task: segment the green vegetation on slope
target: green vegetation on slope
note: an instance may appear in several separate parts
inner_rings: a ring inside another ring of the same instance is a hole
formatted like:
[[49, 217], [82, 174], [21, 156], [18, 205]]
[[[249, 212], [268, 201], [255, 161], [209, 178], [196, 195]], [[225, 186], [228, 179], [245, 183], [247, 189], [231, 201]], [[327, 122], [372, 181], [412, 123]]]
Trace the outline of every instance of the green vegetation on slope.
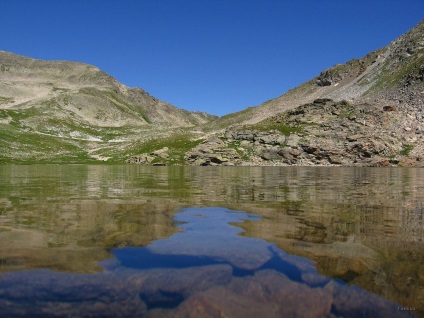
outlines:
[[193, 135], [187, 132], [181, 131], [174, 133], [170, 136], [152, 139], [147, 141], [137, 143], [123, 153], [124, 158], [127, 156], [141, 154], [149, 154], [167, 147], [168, 149], [167, 153], [169, 157], [163, 158], [155, 158], [152, 164], [177, 165], [185, 164], [184, 156], [186, 152], [200, 144], [205, 139], [195, 139]]
[[0, 164], [9, 163], [17, 164], [50, 163], [95, 163], [98, 161], [89, 157], [86, 151], [83, 150], [83, 146], [81, 141], [77, 142], [72, 140], [67, 140], [63, 138], [37, 133], [22, 131], [10, 125], [0, 124]]

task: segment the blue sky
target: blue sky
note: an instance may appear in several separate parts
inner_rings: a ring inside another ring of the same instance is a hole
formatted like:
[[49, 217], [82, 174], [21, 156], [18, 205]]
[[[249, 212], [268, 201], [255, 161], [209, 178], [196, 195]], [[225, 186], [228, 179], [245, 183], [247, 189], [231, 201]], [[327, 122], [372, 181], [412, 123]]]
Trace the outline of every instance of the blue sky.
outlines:
[[353, 58], [361, 57], [371, 51], [384, 46], [417, 24], [424, 16], [424, 0], [291, 0], [124, 0], [0, 0], [0, 49], [35, 58], [51, 60], [70, 60], [92, 64], [107, 72], [126, 85], [133, 87], [141, 87], [155, 97], [185, 109], [203, 111], [218, 115], [223, 115], [261, 104], [318, 75], [321, 71], [338, 63], [344, 63]]

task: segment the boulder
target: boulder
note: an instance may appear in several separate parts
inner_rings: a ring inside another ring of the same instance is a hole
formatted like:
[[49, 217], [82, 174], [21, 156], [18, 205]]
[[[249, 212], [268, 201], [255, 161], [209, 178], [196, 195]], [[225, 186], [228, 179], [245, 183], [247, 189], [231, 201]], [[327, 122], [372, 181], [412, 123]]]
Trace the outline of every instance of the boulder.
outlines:
[[229, 159], [221, 156], [222, 155], [216, 154], [210, 154], [208, 158], [211, 163], [220, 164], [224, 163], [229, 161]]
[[240, 142], [240, 146], [245, 148], [249, 148], [253, 147], [253, 143], [251, 141], [247, 140], [241, 140]]
[[240, 163], [240, 157], [235, 149], [228, 147], [225, 142], [219, 138], [213, 137], [206, 140], [201, 144], [187, 152], [184, 157], [187, 162], [192, 165], [200, 166], [213, 165], [234, 165]]
[[316, 80], [316, 84], [319, 86], [330, 86], [332, 83], [331, 79], [327, 78], [321, 78], [323, 79], [318, 79]]
[[277, 145], [281, 145], [279, 146], [285, 145], [286, 141], [286, 137], [283, 135], [277, 135], [277, 137], [275, 139], [275, 144]]
[[232, 140], [236, 138], [235, 137], [237, 133], [236, 131], [228, 129], [224, 133], [224, 138], [228, 140]]
[[348, 163], [348, 162], [345, 157], [344, 157], [340, 155], [330, 155], [329, 154], [328, 159], [331, 164], [342, 165], [344, 165]]
[[290, 135], [287, 139], [286, 145], [289, 147], [297, 147], [300, 140], [300, 137], [298, 135], [294, 134], [290, 134]]
[[[327, 287], [319, 288], [311, 288], [305, 284], [294, 282], [284, 275], [272, 270], [263, 270], [256, 272], [254, 276], [249, 276], [242, 278], [234, 278], [227, 288], [220, 286], [214, 287], [196, 294], [191, 297], [179, 307], [173, 317], [270, 317], [325, 317], [330, 316], [333, 297], [333, 289]], [[302, 303], [301, 307], [298, 302]]]
[[148, 305], [154, 307], [159, 304], [163, 306], [170, 305], [175, 305], [181, 302], [192, 294], [214, 287], [227, 284], [231, 281], [232, 269], [230, 265], [211, 265], [209, 266], [201, 266], [189, 268], [177, 269], [169, 269], [151, 270], [148, 276], [143, 282], [141, 286], [139, 296]]
[[268, 134], [262, 134], [256, 137], [255, 140], [256, 141], [258, 141], [263, 144], [274, 144], [274, 140], [275, 140], [272, 135], [267, 133]]
[[159, 157], [164, 159], [169, 157], [168, 150], [169, 150], [168, 147], [164, 147], [164, 148], [154, 151], [151, 153], [149, 154], [153, 157]]
[[300, 149], [295, 148], [291, 148], [290, 154], [295, 157], [297, 157], [302, 153]]
[[293, 160], [294, 158], [292, 154], [291, 155], [292, 149], [293, 148], [287, 147], [284, 148], [279, 150], [279, 155], [288, 160]]
[[313, 103], [313, 104], [317, 105], [315, 104], [326, 104], [327, 102], [331, 102], [334, 100], [327, 98], [321, 98], [319, 99], [315, 99]]
[[139, 164], [149, 164], [156, 158], [148, 154], [141, 154], [139, 155], [133, 156], [126, 160], [126, 163]]
[[278, 148], [267, 148], [263, 149], [259, 155], [260, 155], [260, 157], [266, 160], [272, 160], [281, 159], [281, 156]]
[[252, 131], [247, 130], [245, 131], [238, 131], [234, 137], [234, 139], [239, 140], [243, 140], [254, 141], [254, 135]]
[[398, 109], [394, 106], [393, 106], [387, 105], [389, 106], [384, 106], [383, 109], [383, 111], [389, 112], [390, 111], [395, 111]]
[[361, 139], [365, 137], [365, 136], [358, 134], [354, 135], [348, 136], [347, 137], [346, 139], [350, 142], [353, 142], [359, 140], [357, 139]]

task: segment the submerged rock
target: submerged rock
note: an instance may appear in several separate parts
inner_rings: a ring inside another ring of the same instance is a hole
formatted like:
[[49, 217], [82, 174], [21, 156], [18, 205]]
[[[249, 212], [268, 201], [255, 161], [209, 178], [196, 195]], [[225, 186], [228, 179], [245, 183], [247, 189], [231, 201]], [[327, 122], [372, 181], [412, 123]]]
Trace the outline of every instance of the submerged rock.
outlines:
[[147, 277], [140, 286], [139, 296], [147, 305], [149, 309], [160, 307], [175, 307], [184, 300], [194, 294], [208, 289], [215, 286], [225, 285], [230, 282], [232, 274], [232, 268], [228, 265], [212, 265], [208, 266], [202, 266], [180, 269], [162, 269], [152, 270], [147, 272]]

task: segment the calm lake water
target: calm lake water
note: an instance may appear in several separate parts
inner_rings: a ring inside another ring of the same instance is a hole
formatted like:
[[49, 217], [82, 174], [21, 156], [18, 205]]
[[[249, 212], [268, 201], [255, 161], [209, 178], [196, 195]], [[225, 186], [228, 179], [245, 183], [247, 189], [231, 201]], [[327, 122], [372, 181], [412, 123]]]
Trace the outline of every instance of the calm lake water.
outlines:
[[132, 166], [48, 165], [16, 166], [0, 166], [0, 317], [316, 317], [424, 317], [424, 169], [386, 168], [290, 167], [154, 167]]

